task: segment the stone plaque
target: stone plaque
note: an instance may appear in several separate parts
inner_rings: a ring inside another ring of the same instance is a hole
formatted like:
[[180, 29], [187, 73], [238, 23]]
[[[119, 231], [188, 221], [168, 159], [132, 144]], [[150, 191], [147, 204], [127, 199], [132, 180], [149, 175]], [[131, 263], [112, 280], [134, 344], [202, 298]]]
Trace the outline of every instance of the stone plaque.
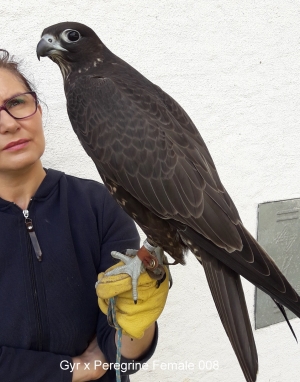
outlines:
[[[297, 292], [300, 294], [300, 205], [300, 199], [293, 199], [259, 204], [258, 209], [258, 241], [261, 245], [274, 260], [279, 268]], [[270, 297], [260, 290], [256, 288], [255, 309], [255, 325], [256, 329], [268, 326], [285, 320], [274, 302]], [[286, 308], [285, 308], [289, 319], [297, 317]]]

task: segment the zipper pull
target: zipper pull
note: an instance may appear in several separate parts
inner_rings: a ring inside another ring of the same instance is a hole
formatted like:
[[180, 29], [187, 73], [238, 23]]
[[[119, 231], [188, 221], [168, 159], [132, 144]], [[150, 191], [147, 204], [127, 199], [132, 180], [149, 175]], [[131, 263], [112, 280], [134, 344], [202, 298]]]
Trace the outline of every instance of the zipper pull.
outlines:
[[42, 261], [42, 252], [38, 242], [38, 240], [33, 226], [32, 219], [29, 218], [29, 211], [27, 210], [23, 210], [23, 214], [25, 218], [25, 222], [26, 228], [28, 232], [38, 261]]

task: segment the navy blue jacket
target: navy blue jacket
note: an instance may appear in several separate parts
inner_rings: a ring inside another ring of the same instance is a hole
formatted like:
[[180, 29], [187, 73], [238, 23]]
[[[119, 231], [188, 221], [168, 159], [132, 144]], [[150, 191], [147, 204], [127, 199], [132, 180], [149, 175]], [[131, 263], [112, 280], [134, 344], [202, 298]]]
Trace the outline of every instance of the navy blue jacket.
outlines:
[[[106, 317], [98, 308], [95, 286], [98, 273], [104, 271], [115, 262], [110, 255], [111, 250], [123, 251], [128, 248], [139, 248], [139, 237], [133, 222], [111, 197], [104, 186], [96, 182], [66, 175], [61, 172], [49, 169], [47, 174], [28, 207], [29, 217], [32, 221], [42, 252], [42, 261], [38, 261], [25, 225], [23, 211], [13, 203], [0, 199], [0, 381], [13, 382], [69, 382], [73, 379], [70, 370], [62, 370], [61, 361], [67, 361], [72, 364], [71, 357], [82, 354], [96, 333], [100, 347], [109, 362], [115, 362], [116, 347], [114, 341], [115, 330], [108, 326]], [[111, 370], [98, 380], [102, 382], [115, 380], [115, 371]], [[155, 349], [157, 338], [157, 330], [152, 348], [142, 362], [147, 361]], [[123, 376], [121, 381], [129, 381], [128, 376]], [[123, 358], [121, 362], [131, 361]]]

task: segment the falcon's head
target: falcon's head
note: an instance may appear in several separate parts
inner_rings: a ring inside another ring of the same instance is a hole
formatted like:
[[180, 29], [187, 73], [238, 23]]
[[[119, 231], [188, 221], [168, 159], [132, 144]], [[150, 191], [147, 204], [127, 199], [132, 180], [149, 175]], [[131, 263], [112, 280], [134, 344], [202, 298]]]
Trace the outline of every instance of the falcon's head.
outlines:
[[63, 22], [51, 26], [45, 29], [37, 46], [37, 55], [39, 60], [42, 57], [47, 56], [56, 63], [58, 64], [61, 70], [63, 77], [66, 78], [72, 70], [77, 69], [87, 70], [89, 65], [96, 59], [96, 63], [102, 62], [102, 56], [104, 45], [92, 29], [83, 24], [72, 22]]

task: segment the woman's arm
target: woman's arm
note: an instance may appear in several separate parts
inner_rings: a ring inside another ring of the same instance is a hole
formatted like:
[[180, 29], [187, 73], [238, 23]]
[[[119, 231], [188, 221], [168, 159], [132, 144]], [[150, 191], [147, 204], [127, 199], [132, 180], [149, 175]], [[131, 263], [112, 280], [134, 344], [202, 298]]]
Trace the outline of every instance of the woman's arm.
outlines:
[[83, 382], [87, 381], [96, 380], [103, 376], [106, 372], [102, 366], [106, 361], [105, 357], [101, 350], [99, 349], [96, 336], [83, 354], [77, 357], [72, 358], [74, 371], [73, 369], [72, 382]]
[[0, 349], [0, 381], [13, 382], [19, 381], [26, 382], [38, 381], [57, 382], [72, 382], [72, 373], [71, 368], [72, 362], [72, 358], [68, 356], [55, 354], [48, 352], [29, 350], [2, 346]]
[[57, 382], [82, 382], [96, 380], [103, 376], [106, 371], [101, 366], [106, 360], [97, 343], [96, 337], [90, 344], [84, 353], [77, 357], [71, 357], [64, 355], [60, 355], [48, 352], [21, 349], [4, 346], [0, 348], [0, 381], [13, 382], [19, 381], [26, 382], [38, 381]]
[[[139, 359], [143, 357], [150, 349], [154, 339], [155, 331], [155, 322], [149, 328], [145, 330], [144, 335], [141, 339], [132, 338], [126, 335], [123, 335], [122, 338], [121, 352], [122, 356], [128, 359]], [[116, 345], [117, 343], [117, 332], [116, 334]]]
[[[98, 270], [99, 274], [117, 262], [111, 256], [111, 251], [124, 251], [127, 249], [139, 249], [140, 245], [140, 240], [137, 230], [133, 221], [120, 207], [107, 192], [102, 212], [101, 224], [102, 232], [99, 233], [103, 239], [101, 249], [101, 265]], [[131, 340], [129, 336], [123, 335], [122, 340], [121, 355], [122, 353], [121, 363], [131, 363], [136, 359], [146, 362], [152, 355], [156, 346], [158, 333], [157, 324], [153, 323], [145, 332], [143, 338]], [[107, 362], [116, 362], [116, 330], [108, 325], [106, 316], [99, 310], [99, 315], [97, 333], [98, 342], [101, 349], [107, 358]], [[124, 373], [129, 374], [139, 370], [130, 365], [131, 368]], [[114, 369], [109, 371], [115, 373]]]

